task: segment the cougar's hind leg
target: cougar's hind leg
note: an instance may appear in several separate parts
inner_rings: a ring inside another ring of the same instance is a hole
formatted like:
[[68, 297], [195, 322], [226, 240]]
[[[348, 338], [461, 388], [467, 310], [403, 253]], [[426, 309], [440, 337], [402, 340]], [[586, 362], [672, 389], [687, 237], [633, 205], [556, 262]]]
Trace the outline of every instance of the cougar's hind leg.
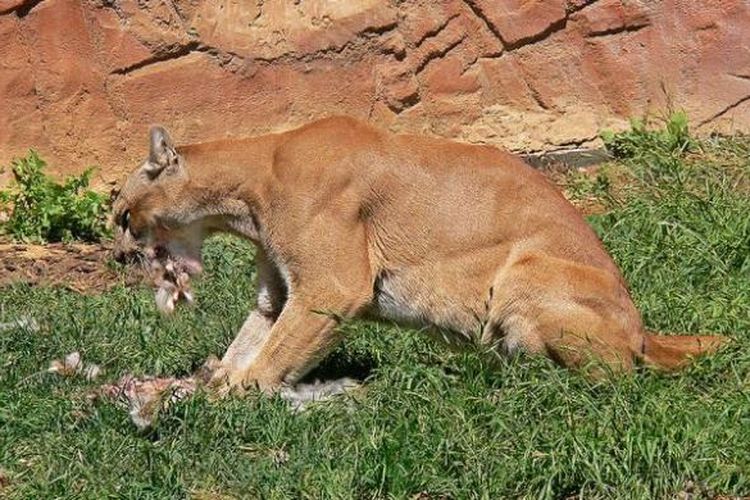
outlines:
[[619, 278], [605, 270], [539, 254], [526, 254], [509, 265], [500, 273], [494, 287], [496, 294], [491, 314], [501, 338], [495, 340], [508, 352], [520, 351], [536, 354], [545, 354], [563, 366], [574, 368], [585, 368], [587, 373], [595, 376], [607, 371], [631, 371], [634, 355], [643, 345], [640, 318]]

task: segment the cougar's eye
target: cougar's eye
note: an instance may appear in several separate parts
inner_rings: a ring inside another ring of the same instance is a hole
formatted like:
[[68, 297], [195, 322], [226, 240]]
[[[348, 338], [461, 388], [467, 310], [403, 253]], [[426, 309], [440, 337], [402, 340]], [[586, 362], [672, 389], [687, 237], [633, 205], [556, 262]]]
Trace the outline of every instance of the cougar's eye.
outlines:
[[123, 231], [127, 231], [128, 228], [130, 224], [130, 212], [129, 210], [125, 210], [122, 214], [120, 218], [120, 225]]

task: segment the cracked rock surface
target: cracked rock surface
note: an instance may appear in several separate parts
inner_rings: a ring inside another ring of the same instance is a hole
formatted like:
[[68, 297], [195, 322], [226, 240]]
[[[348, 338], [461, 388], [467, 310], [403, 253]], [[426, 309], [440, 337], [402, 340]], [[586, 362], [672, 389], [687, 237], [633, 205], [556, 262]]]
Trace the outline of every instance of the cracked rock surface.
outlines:
[[745, 0], [461, 0], [421, 1], [348, 0], [344, 2], [267, 0], [249, 2], [194, 0], [0, 0], [0, 166], [34, 146], [48, 159], [55, 173], [76, 173], [92, 163], [100, 166], [98, 183], [114, 181], [133, 168], [144, 153], [147, 126], [163, 123], [183, 143], [283, 130], [329, 114], [349, 114], [401, 132], [415, 132], [501, 146], [520, 151], [551, 150], [573, 145], [590, 145], [602, 127], [623, 127], [628, 117], [672, 107], [686, 109], [694, 124], [705, 130], [750, 130], [750, 3]]

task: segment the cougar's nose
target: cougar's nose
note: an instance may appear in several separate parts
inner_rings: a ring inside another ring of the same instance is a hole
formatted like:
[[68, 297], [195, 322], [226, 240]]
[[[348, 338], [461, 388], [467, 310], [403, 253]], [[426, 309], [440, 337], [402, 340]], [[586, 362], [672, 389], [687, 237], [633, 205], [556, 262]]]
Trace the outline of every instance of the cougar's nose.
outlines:
[[114, 248], [112, 251], [112, 256], [115, 261], [119, 263], [124, 264], [129, 261], [129, 257], [132, 252], [128, 252], [120, 248]]

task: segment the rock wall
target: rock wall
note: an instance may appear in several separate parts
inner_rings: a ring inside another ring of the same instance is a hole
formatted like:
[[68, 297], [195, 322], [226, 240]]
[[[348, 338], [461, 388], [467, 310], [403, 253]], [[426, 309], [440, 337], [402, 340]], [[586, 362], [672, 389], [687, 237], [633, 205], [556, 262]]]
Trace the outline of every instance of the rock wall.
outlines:
[[168, 127], [180, 143], [277, 131], [329, 114], [350, 114], [398, 131], [411, 131], [530, 151], [592, 144], [602, 127], [622, 127], [630, 116], [663, 110], [669, 106], [686, 109], [695, 125], [705, 131], [750, 129], [750, 1], [741, 0], [326, 0], [0, 0], [0, 165], [36, 146], [57, 173], [75, 172], [92, 163], [101, 166], [99, 183], [117, 179], [144, 156], [148, 124], [158, 122]]

